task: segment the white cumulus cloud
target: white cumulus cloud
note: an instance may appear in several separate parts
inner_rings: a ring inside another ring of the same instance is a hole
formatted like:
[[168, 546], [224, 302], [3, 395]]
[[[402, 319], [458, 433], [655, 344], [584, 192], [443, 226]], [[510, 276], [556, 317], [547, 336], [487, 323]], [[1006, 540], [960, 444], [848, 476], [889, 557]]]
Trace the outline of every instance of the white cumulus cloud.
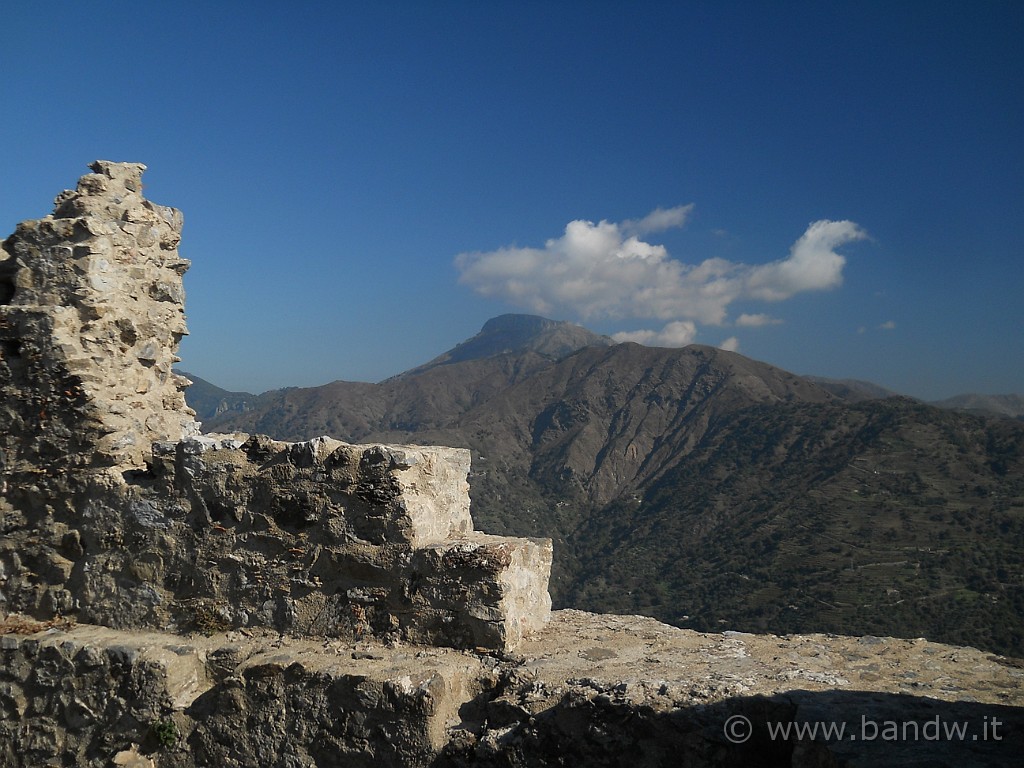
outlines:
[[[868, 235], [852, 221], [814, 221], [792, 246], [787, 257], [755, 266], [714, 257], [692, 264], [671, 257], [664, 246], [641, 239], [652, 233], [684, 225], [694, 206], [688, 205], [654, 211], [641, 219], [621, 222], [575, 220], [566, 225], [563, 235], [547, 240], [542, 247], [505, 247], [490, 251], [463, 253], [454, 258], [460, 282], [483, 296], [494, 297], [542, 314], [579, 317], [585, 320], [638, 318], [660, 320], [664, 325], [661, 331], [648, 330], [619, 333], [623, 340], [668, 344], [690, 343], [696, 335], [697, 324], [723, 325], [727, 322], [729, 306], [738, 299], [780, 301], [802, 292], [832, 289], [841, 284], [845, 258], [834, 249]], [[736, 321], [739, 326], [753, 326], [779, 322], [766, 315], [744, 314]]]
[[863, 239], [868, 235], [852, 221], [823, 221], [813, 222], [792, 247], [787, 259], [751, 268], [746, 277], [746, 294], [751, 297], [768, 301], [777, 301], [787, 299], [800, 292], [834, 288], [842, 283], [842, 270], [845, 264], [845, 258], [834, 251], [836, 247], [852, 241]]

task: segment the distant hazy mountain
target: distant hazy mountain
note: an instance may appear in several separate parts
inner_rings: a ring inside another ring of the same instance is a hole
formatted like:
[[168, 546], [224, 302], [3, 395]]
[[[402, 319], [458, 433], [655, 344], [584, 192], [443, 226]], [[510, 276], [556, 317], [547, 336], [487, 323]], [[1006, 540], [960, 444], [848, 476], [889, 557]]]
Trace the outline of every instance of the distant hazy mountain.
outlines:
[[[930, 405], [941, 408], [975, 413], [979, 415], [1000, 416], [1024, 419], [1024, 396], [1014, 394], [1000, 395], [962, 394], [944, 400], [930, 401]], [[839, 397], [851, 403], [902, 396], [897, 392], [867, 381], [851, 379], [832, 379], [814, 376], [805, 376], [808, 380], [813, 382]]]
[[195, 410], [199, 421], [204, 422], [227, 413], [243, 412], [249, 409], [257, 396], [246, 392], [233, 392], [225, 390], [193, 374], [180, 370], [175, 371], [192, 381], [192, 385], [186, 390], [186, 398], [189, 406]]
[[833, 379], [815, 376], [804, 376], [809, 380], [817, 384], [841, 398], [850, 402], [859, 402], [864, 400], [881, 399], [898, 396], [899, 393], [871, 382], [854, 379]]
[[468, 447], [474, 452], [471, 491], [477, 525], [490, 532], [553, 537], [557, 545], [551, 592], [558, 605], [642, 613], [684, 626], [790, 632], [811, 630], [930, 637], [1024, 656], [1024, 424], [943, 410], [901, 397], [849, 400], [808, 379], [734, 353], [697, 345], [675, 350], [614, 343], [571, 325], [525, 316], [508, 316], [490, 321], [478, 335], [421, 367], [378, 384], [338, 382], [315, 388], [281, 390], [258, 396], [244, 412], [225, 412], [204, 425], [209, 429], [263, 432], [284, 440], [328, 434], [351, 441], [434, 443]]
[[935, 406], [985, 414], [993, 414], [1018, 418], [1024, 416], [1024, 396], [1015, 394], [999, 395], [964, 394], [943, 400], [931, 402]]

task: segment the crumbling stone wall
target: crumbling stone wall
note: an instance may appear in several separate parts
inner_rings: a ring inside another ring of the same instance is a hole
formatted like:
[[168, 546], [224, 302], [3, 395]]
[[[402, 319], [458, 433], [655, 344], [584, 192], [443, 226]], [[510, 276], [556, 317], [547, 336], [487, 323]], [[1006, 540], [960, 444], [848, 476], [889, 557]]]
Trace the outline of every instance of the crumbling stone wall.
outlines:
[[3, 448], [5, 465], [58, 472], [76, 466], [119, 466], [143, 468], [153, 440], [176, 440], [199, 431], [182, 393], [188, 381], [172, 372], [179, 340], [186, 332], [182, 276], [190, 264], [177, 253], [183, 219], [180, 211], [151, 203], [142, 197], [141, 174], [146, 166], [97, 161], [75, 189], [58, 195], [54, 212], [43, 219], [22, 222], [2, 246], [7, 258], [0, 261], [0, 348], [3, 364]]
[[3, 244], [0, 277], [0, 610], [44, 618], [62, 616], [117, 628], [212, 631], [236, 627], [265, 627], [295, 635], [365, 637], [466, 647], [510, 648], [548, 621], [551, 541], [497, 537], [473, 531], [468, 492], [469, 451], [437, 447], [353, 446], [325, 437], [293, 445], [245, 435], [202, 436], [182, 393], [189, 382], [171, 371], [185, 326], [182, 277], [189, 264], [177, 252], [182, 226], [181, 212], [149, 202], [141, 194], [142, 165], [98, 161], [75, 189], [58, 195], [53, 215], [22, 223]]
[[[465, 647], [509, 648], [543, 625], [551, 609], [547, 585], [552, 546], [546, 541], [490, 536], [472, 530], [468, 491], [469, 452], [463, 449], [407, 446], [354, 446], [324, 437], [292, 445], [261, 438], [198, 437], [154, 446], [153, 480], [148, 499], [132, 509], [138, 521], [157, 529], [169, 527], [174, 514], [183, 515], [189, 530], [200, 532], [191, 542], [202, 568], [179, 572], [165, 580], [166, 587], [183, 596], [176, 601], [176, 626], [271, 626], [295, 635], [375, 637]], [[156, 548], [134, 552], [133, 561], [155, 562], [165, 556]], [[168, 509], [151, 500], [177, 498], [182, 511]]]

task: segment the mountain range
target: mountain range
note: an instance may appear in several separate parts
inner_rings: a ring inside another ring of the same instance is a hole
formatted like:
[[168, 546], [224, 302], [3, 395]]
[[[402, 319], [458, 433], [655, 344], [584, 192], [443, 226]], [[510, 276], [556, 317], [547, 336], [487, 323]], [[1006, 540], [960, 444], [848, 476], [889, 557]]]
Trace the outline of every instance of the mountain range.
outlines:
[[551, 588], [555, 604], [591, 610], [642, 613], [688, 628], [786, 632], [820, 631], [919, 636], [1024, 656], [1024, 421], [979, 414], [986, 404], [960, 400], [943, 409], [893, 394], [868, 383], [806, 378], [734, 353], [699, 345], [670, 349], [618, 343], [574, 325], [526, 315], [507, 315], [488, 321], [479, 334], [429, 362], [378, 384], [338, 381], [319, 387], [278, 389], [258, 396], [225, 392], [199, 380], [186, 394], [208, 430], [256, 432], [291, 441], [326, 434], [353, 442], [436, 443], [470, 448], [474, 457], [470, 481], [476, 527], [494, 533], [552, 537], [557, 548]]

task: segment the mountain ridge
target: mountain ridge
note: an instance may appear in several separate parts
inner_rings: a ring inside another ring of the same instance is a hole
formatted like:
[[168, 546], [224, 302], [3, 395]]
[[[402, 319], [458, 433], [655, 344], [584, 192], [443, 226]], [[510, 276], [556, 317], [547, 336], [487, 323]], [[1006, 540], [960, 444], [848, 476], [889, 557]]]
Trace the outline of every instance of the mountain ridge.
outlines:
[[931, 403], [939, 407], [961, 410], [984, 414], [988, 413], [1015, 418], [1024, 417], [1024, 396], [1017, 394], [990, 395], [971, 393], [965, 393]]
[[[722, 626], [771, 633], [821, 631], [919, 636], [1024, 656], [1024, 423], [944, 409], [899, 395], [878, 399], [852, 395], [742, 355], [698, 344], [676, 350], [631, 344], [585, 345], [556, 358], [535, 351], [527, 336], [513, 351], [482, 344], [475, 355], [421, 367], [376, 384], [336, 382], [320, 387], [274, 391], [258, 397], [250, 411], [225, 413], [205, 424], [210, 430], [260, 432], [288, 441], [325, 433], [352, 442], [429, 443], [469, 448], [472, 452], [471, 493], [475, 519], [483, 530], [499, 534], [551, 537], [556, 544], [551, 589], [556, 606], [652, 615], [665, 622], [708, 631]], [[938, 600], [949, 600], [941, 613], [933, 609]]]
[[[608, 347], [620, 344], [610, 337], [594, 333], [579, 325], [528, 314], [507, 313], [487, 320], [478, 333], [425, 363], [394, 375], [376, 384], [418, 375], [440, 366], [503, 355], [520, 355], [528, 351], [536, 353], [541, 359], [557, 360], [588, 346]], [[343, 385], [360, 386], [368, 383], [339, 380], [311, 387], [285, 387], [258, 394], [226, 390], [193, 373], [178, 368], [178, 373], [194, 381], [189, 390], [190, 402], [202, 419], [210, 420], [228, 411], [246, 411], [254, 400], [281, 391]], [[976, 393], [962, 393], [942, 400], [922, 401], [938, 407], [1015, 418], [1024, 417], [1024, 394], [991, 395]], [[803, 378], [849, 402], [905, 396], [901, 393], [870, 381], [852, 378], [833, 378], [804, 373]]]
[[[719, 407], [778, 400], [807, 399], [815, 402], [832, 400], [832, 394], [801, 377], [735, 353], [701, 345], [678, 348], [649, 347], [628, 343], [581, 347], [560, 358], [544, 357], [525, 344], [519, 352], [503, 352], [418, 368], [375, 385], [340, 381], [317, 387], [280, 390], [262, 395], [248, 411], [228, 413], [211, 421], [208, 428], [263, 432], [281, 439], [296, 439], [322, 428], [351, 440], [398, 440], [431, 434], [450, 441], [459, 430], [502, 432], [502, 437], [530, 443], [535, 453], [529, 467], [534, 476], [575, 476], [594, 501], [605, 502], [637, 481], [659, 473], [674, 442], [643, 437], [641, 423], [649, 418], [692, 446]], [[574, 414], [574, 408], [592, 416], [585, 425]], [[463, 434], [453, 443], [462, 446], [467, 442]], [[723, 389], [712, 402], [707, 398]]]

